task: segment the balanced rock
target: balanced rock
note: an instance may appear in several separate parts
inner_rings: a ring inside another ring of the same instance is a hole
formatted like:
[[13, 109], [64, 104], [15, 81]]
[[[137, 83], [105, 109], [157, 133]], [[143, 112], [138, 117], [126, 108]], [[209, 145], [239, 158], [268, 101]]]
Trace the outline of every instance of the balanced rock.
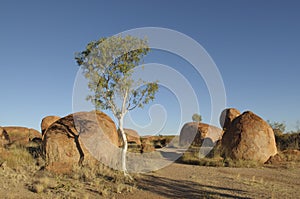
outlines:
[[182, 128], [180, 134], [179, 140], [179, 144], [182, 146], [187, 146], [192, 145], [197, 146], [201, 146], [204, 140], [207, 140], [205, 143], [209, 143], [210, 142], [206, 142], [209, 140], [212, 141], [210, 143], [213, 143], [222, 138], [223, 132], [220, 128], [210, 125], [203, 123], [193, 122], [189, 122], [191, 123], [186, 123]]
[[223, 110], [220, 116], [220, 124], [223, 129], [224, 130], [229, 129], [233, 120], [241, 114], [240, 111], [234, 108], [229, 108], [224, 110]]
[[274, 133], [271, 127], [261, 118], [255, 114], [249, 111], [247, 111], [233, 120], [230, 126], [230, 128], [226, 128], [225, 132], [222, 138], [222, 148], [225, 156], [234, 159], [251, 160], [260, 162], [264, 163], [272, 156], [276, 154], [277, 150], [275, 140]]
[[43, 118], [41, 124], [41, 128], [42, 134], [43, 136], [45, 132], [48, 128], [49, 127], [55, 122], [61, 118], [57, 116], [47, 116]]
[[105, 164], [109, 164], [116, 159], [118, 160], [119, 144], [119, 139], [116, 127], [111, 118], [102, 112], [98, 111], [93, 111], [91, 112], [80, 112], [71, 114], [56, 121], [48, 128], [44, 134], [43, 144], [43, 148], [46, 160], [46, 169], [58, 173], [66, 173], [71, 172], [74, 165], [88, 165], [93, 166], [99, 161]]
[[9, 136], [10, 144], [13, 144], [25, 146], [31, 142], [34, 138], [41, 138], [41, 133], [38, 131], [34, 129], [23, 127], [2, 127], [8, 135]]

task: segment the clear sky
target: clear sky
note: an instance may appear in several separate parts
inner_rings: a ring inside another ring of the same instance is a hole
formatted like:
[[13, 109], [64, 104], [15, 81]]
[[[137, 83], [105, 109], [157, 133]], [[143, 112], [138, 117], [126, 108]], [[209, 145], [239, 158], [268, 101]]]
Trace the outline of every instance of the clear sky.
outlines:
[[[97, 1], [90, 0], [86, 1], [68, 0], [63, 1], [3, 0], [0, 3], [0, 65], [1, 69], [0, 86], [0, 126], [25, 126], [40, 129], [40, 123], [43, 117], [49, 115], [64, 116], [72, 112], [72, 95], [74, 83], [78, 69], [74, 59], [74, 53], [83, 50], [86, 44], [101, 37], [107, 37], [129, 29], [149, 26], [169, 28], [184, 33], [201, 44], [210, 55], [216, 64], [222, 76], [227, 96], [227, 107], [237, 107], [240, 111], [251, 110], [265, 119], [276, 121], [285, 121], [290, 129], [295, 128], [296, 121], [300, 119], [300, 36], [300, 3], [296, 0], [279, 1], [275, 0], [227, 1], [169, 1], [165, 0], [139, 1]], [[205, 122], [209, 122], [210, 112], [210, 99], [203, 81], [193, 79], [192, 71], [187, 71], [185, 75], [191, 78], [191, 83], [200, 86], [197, 95], [200, 102], [200, 110]], [[179, 70], [187, 63], [166, 53], [154, 51], [152, 54], [153, 60], [147, 60], [170, 65]], [[167, 104], [176, 108], [176, 100], [169, 100], [170, 94], [165, 88], [158, 95], [156, 103]], [[148, 114], [141, 113], [139, 109], [134, 117], [138, 122], [149, 121]], [[166, 132], [176, 131], [170, 122], [167, 126]], [[173, 114], [169, 114], [170, 121], [176, 120]], [[145, 115], [145, 121], [140, 115]]]

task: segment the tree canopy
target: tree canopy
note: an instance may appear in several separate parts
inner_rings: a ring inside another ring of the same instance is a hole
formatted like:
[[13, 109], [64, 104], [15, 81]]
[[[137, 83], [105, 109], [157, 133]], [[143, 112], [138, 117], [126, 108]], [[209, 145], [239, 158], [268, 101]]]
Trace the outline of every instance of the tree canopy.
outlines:
[[202, 116], [200, 114], [194, 113], [196, 114], [193, 114], [192, 118], [193, 122], [201, 122], [202, 120]]
[[[141, 39], [130, 36], [123, 37], [118, 36], [107, 38], [102, 38], [97, 41], [93, 41], [88, 44], [85, 51], [76, 54], [76, 62], [82, 67], [84, 75], [89, 81], [88, 86], [93, 93], [87, 97], [98, 109], [108, 109], [112, 111], [114, 115], [119, 116], [122, 111], [129, 111], [137, 107], [143, 107], [143, 105], [148, 103], [152, 100], [154, 100], [155, 94], [158, 89], [157, 81], [148, 83], [141, 80], [135, 82], [132, 78], [133, 69], [139, 65], [143, 61], [143, 57], [149, 52], [148, 44], [146, 39]], [[119, 106], [116, 104], [118, 96], [122, 101], [125, 100], [125, 107]]]
[[93, 94], [87, 96], [87, 100], [89, 100], [95, 105], [96, 109], [103, 109], [111, 111], [118, 121], [118, 126], [121, 133], [124, 144], [122, 154], [122, 169], [126, 175], [127, 173], [125, 160], [128, 145], [126, 136], [123, 127], [123, 123], [124, 117], [128, 111], [132, 110], [137, 107], [141, 108], [155, 98], [155, 94], [158, 90], [158, 86], [157, 82], [146, 82], [141, 79], [135, 80], [133, 77], [134, 68], [143, 63], [143, 58], [149, 51], [148, 43], [146, 39], [142, 39], [131, 36], [121, 37], [123, 36], [115, 36], [108, 38], [101, 38], [97, 41], [93, 41], [89, 43], [84, 51], [76, 54], [75, 58], [79, 66], [81, 66], [83, 73], [88, 82], [88, 87]]

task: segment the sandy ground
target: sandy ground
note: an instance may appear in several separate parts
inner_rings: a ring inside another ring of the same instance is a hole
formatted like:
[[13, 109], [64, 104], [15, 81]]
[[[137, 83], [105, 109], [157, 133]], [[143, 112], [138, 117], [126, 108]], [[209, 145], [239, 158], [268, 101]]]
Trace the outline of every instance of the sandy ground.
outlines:
[[163, 169], [145, 175], [141, 175], [138, 179], [138, 189], [134, 193], [120, 194], [115, 197], [118, 198], [131, 198], [135, 199], [148, 198], [281, 198], [300, 198], [300, 169], [299, 165], [286, 168], [238, 168], [216, 167], [208, 167], [188, 165], [175, 163]]
[[[97, 184], [88, 182], [82, 183], [72, 179], [61, 180], [55, 179], [55, 187], [39, 193], [34, 193], [30, 188], [35, 181], [46, 175], [44, 171], [38, 171], [34, 169], [22, 169], [18, 171], [14, 171], [6, 166], [0, 164], [0, 199], [5, 198], [103, 198], [138, 199], [179, 198], [261, 198], [289, 198], [293, 199], [300, 198], [300, 164], [295, 162], [290, 162], [287, 164], [279, 166], [267, 166], [256, 168], [240, 168], [218, 167], [210, 167], [182, 164], [175, 162], [166, 167], [150, 173], [134, 175], [136, 179], [135, 183], [137, 188], [132, 189], [119, 193], [121, 191], [113, 191], [113, 195], [106, 194], [104, 189], [101, 186], [101, 181]], [[109, 184], [106, 189], [110, 188], [112, 184]]]
[[[166, 167], [157, 171], [146, 174], [141, 174], [137, 175], [136, 184], [137, 188], [130, 193], [116, 193], [115, 198], [151, 199], [164, 198], [280, 198], [300, 198], [300, 165], [294, 165], [287, 168], [278, 167], [248, 168], [209, 167], [189, 165], [174, 163]], [[43, 193], [34, 193], [27, 188], [30, 184], [37, 176], [37, 174], [30, 175], [25, 173], [17, 173], [13, 175], [8, 172], [0, 171], [0, 198], [84, 198], [112, 198], [112, 196], [104, 196], [99, 192], [95, 192], [94, 188], [89, 188], [89, 185], [77, 185], [73, 183], [72, 188], [78, 190], [75, 192], [70, 191], [63, 195], [59, 192]]]

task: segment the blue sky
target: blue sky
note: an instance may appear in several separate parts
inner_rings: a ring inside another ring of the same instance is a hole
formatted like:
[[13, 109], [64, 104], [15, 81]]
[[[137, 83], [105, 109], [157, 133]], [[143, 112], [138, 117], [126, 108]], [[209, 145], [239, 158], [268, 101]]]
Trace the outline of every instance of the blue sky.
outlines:
[[[43, 117], [49, 115], [64, 116], [72, 112], [72, 93], [78, 67], [74, 60], [74, 53], [83, 50], [87, 43], [101, 37], [107, 37], [129, 29], [149, 26], [169, 28], [184, 33], [201, 44], [210, 55], [216, 64], [222, 76], [226, 90], [228, 107], [236, 107], [242, 111], [251, 110], [265, 119], [276, 121], [286, 121], [289, 129], [293, 129], [300, 118], [300, 95], [299, 91], [300, 79], [300, 24], [299, 1], [261, 1], [257, 0], [243, 1], [120, 1], [31, 1], [1, 0], [0, 5], [0, 22], [1, 26], [0, 37], [1, 76], [0, 81], [0, 126], [14, 125], [31, 127], [39, 130], [40, 123]], [[210, 100], [203, 80], [194, 78], [192, 71], [187, 70], [186, 75], [194, 86], [198, 88], [197, 95], [200, 102], [200, 110], [205, 122], [209, 122]], [[184, 61], [166, 54], [155, 51], [151, 54], [153, 61], [170, 65], [178, 70], [188, 64]], [[166, 109], [176, 105], [176, 100], [170, 101], [168, 92], [160, 92], [158, 96], [156, 103], [167, 104]], [[176, 131], [172, 125], [172, 121], [176, 120], [174, 114], [169, 114], [171, 119], [166, 128], [166, 132]], [[148, 114], [139, 110], [134, 117], [143, 122], [141, 115], [145, 116], [145, 121], [149, 120]]]

